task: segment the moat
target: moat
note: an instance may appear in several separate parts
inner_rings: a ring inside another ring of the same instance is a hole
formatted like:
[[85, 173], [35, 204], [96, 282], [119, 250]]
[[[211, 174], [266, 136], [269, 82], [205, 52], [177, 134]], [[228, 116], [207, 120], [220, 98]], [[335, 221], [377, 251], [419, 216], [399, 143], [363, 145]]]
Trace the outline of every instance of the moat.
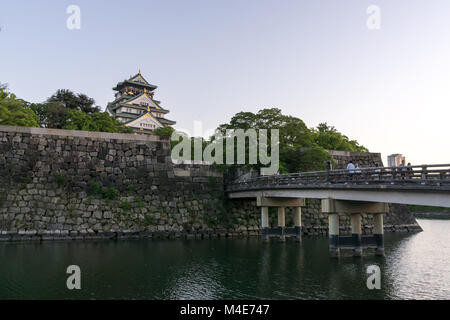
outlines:
[[[0, 244], [0, 299], [450, 299], [450, 245], [450, 220], [431, 220], [419, 219], [419, 223], [424, 231], [412, 234], [385, 234], [385, 258], [376, 257], [369, 252], [359, 259], [344, 253], [342, 259], [329, 259], [327, 237], [304, 237], [301, 247], [293, 241], [282, 243], [274, 241], [267, 245], [260, 243], [260, 238], [199, 240], [155, 240], [79, 242], [9, 243]], [[66, 267], [74, 264], [81, 267], [81, 290], [67, 290], [66, 285]], [[377, 264], [381, 270], [381, 290], [370, 290], [366, 288], [367, 266]]]

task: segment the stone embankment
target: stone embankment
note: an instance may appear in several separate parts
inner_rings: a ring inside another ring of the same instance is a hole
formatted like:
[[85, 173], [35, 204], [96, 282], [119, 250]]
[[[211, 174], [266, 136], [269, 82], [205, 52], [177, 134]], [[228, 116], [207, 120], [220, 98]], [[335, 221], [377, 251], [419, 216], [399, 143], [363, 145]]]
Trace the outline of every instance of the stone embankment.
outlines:
[[[174, 165], [171, 160], [169, 140], [159, 137], [143, 135], [99, 133], [49, 129], [0, 126], [0, 241], [73, 239], [82, 240], [138, 238], [184, 238], [234, 237], [260, 234], [260, 211], [253, 201], [227, 201], [224, 192], [223, 174], [212, 166], [192, 164]], [[302, 219], [306, 234], [327, 234], [327, 217], [320, 212], [320, 201], [310, 199]], [[417, 224], [411, 215], [393, 208], [393, 212], [386, 217], [385, 224], [386, 231], [415, 231]], [[364, 217], [364, 230], [370, 232], [371, 224], [370, 217]], [[348, 221], [342, 216], [344, 230]], [[291, 215], [287, 211], [287, 226]], [[277, 214], [271, 214], [274, 220]]]

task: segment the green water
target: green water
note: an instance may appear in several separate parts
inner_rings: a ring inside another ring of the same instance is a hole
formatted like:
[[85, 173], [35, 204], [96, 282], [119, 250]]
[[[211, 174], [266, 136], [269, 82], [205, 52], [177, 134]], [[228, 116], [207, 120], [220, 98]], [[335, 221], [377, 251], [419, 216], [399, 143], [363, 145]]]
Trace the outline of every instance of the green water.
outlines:
[[[328, 239], [321, 237], [305, 237], [301, 245], [294, 242], [262, 244], [258, 238], [244, 239], [141, 241], [32, 243], [0, 244], [0, 299], [319, 299], [450, 299], [450, 220], [418, 220], [425, 232], [405, 235], [387, 235], [385, 241], [386, 258], [374, 257], [370, 251], [361, 259], [345, 255], [339, 261], [328, 257]], [[70, 265], [78, 265], [81, 269], [81, 290], [68, 290], [66, 286], [66, 268]], [[366, 267], [375, 264], [381, 268], [381, 290], [368, 290], [366, 284]]]

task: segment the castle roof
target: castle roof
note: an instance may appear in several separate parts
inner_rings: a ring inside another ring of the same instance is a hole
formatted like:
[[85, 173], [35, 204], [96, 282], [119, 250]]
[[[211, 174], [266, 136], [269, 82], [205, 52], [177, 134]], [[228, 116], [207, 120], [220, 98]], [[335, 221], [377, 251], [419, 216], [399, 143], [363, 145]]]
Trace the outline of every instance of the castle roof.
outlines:
[[150, 84], [141, 74], [139, 70], [139, 73], [131, 77], [127, 80], [118, 83], [113, 89], [114, 90], [118, 91], [120, 90], [127, 85], [135, 86], [138, 87], [143, 88], [147, 88], [151, 91], [156, 90], [157, 86]]

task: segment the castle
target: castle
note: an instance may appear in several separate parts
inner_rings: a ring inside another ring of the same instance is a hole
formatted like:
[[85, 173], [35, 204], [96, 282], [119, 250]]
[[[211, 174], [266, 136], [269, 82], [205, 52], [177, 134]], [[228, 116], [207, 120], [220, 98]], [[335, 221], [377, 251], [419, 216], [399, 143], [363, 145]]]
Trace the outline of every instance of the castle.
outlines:
[[146, 81], [139, 70], [139, 73], [119, 83], [112, 89], [116, 91], [115, 96], [115, 100], [107, 105], [106, 110], [109, 114], [115, 117], [118, 121], [131, 128], [137, 133], [151, 134], [155, 129], [167, 126], [172, 126], [177, 122], [164, 118], [170, 111], [160, 106], [160, 101], [154, 100], [154, 92], [158, 86], [153, 85]]

